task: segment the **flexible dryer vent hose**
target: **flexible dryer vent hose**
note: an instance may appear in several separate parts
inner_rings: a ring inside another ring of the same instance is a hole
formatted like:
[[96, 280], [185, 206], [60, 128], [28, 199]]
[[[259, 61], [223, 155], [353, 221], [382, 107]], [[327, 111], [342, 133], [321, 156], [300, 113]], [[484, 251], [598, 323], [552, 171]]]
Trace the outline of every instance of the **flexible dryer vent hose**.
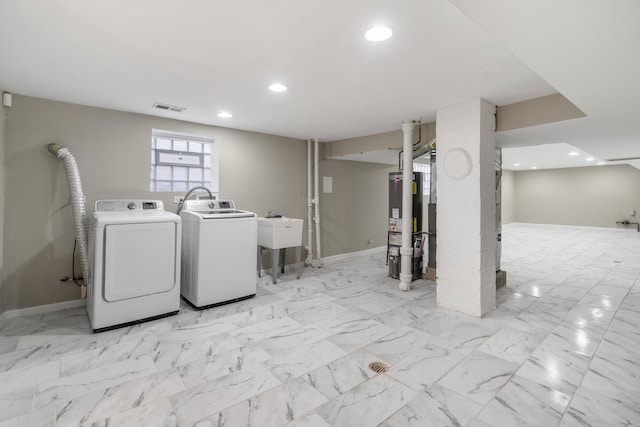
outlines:
[[87, 238], [85, 226], [86, 214], [85, 198], [83, 192], [79, 173], [75, 159], [69, 149], [58, 144], [53, 143], [48, 145], [48, 150], [63, 162], [70, 191], [75, 238], [79, 253], [80, 264], [83, 278], [83, 287], [81, 293], [82, 298], [86, 297], [86, 285], [89, 278], [89, 267], [87, 251]]

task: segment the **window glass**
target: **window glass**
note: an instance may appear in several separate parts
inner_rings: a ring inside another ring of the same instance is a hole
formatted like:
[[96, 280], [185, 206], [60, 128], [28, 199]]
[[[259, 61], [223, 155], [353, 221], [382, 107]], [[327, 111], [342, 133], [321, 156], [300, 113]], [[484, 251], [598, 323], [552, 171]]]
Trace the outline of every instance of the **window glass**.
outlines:
[[173, 166], [173, 181], [188, 181], [188, 173], [187, 171], [192, 168]]
[[163, 192], [168, 192], [172, 191], [172, 182], [170, 181], [156, 181], [156, 190], [154, 191]]
[[188, 191], [188, 186], [186, 181], [184, 182], [178, 182], [174, 181], [173, 184], [173, 191], [176, 192], [184, 192]]
[[175, 151], [184, 152], [189, 151], [188, 148], [188, 142], [183, 140], [174, 140], [173, 143], [173, 150]]
[[158, 180], [166, 180], [170, 181], [172, 178], [172, 167], [170, 166], [156, 166], [156, 177], [154, 177]]
[[156, 147], [154, 148], [166, 150], [170, 150], [172, 149], [172, 145], [171, 140], [166, 139], [162, 138], [158, 138], [157, 140], [156, 138]]
[[188, 150], [191, 152], [203, 153], [203, 144], [199, 142], [191, 141], [189, 141], [189, 146]]
[[203, 169], [201, 168], [189, 168], [189, 181], [202, 181], [203, 177]]

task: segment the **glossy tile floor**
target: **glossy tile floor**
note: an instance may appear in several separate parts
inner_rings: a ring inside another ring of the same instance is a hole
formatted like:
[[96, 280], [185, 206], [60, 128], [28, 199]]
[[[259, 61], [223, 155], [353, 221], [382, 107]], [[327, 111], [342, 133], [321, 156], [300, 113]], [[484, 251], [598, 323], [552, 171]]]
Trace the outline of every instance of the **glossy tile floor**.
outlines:
[[[504, 227], [503, 267], [508, 273], [508, 286], [498, 291], [498, 308], [484, 320], [436, 307], [434, 283], [418, 280], [407, 294], [398, 290], [397, 281], [387, 278], [383, 251], [332, 260], [321, 269], [307, 269], [299, 281], [287, 273], [280, 284], [272, 285], [268, 275], [260, 279], [258, 294], [254, 299], [197, 313], [185, 306], [177, 316], [128, 328], [92, 335], [84, 308], [7, 320], [0, 327], [0, 426], [36, 425], [187, 426], [446, 426], [591, 426], [640, 425], [640, 232], [609, 229], [513, 224]], [[379, 375], [367, 368], [371, 361], [385, 361], [391, 369]]]

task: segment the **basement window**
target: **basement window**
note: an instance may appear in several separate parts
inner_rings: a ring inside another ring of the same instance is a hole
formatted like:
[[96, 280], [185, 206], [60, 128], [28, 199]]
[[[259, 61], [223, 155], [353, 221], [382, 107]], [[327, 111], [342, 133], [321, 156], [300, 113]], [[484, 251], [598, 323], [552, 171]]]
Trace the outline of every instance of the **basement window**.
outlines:
[[204, 186], [214, 193], [218, 193], [218, 145], [215, 139], [154, 130], [152, 132], [151, 153], [150, 192], [179, 192], [183, 193], [196, 186]]

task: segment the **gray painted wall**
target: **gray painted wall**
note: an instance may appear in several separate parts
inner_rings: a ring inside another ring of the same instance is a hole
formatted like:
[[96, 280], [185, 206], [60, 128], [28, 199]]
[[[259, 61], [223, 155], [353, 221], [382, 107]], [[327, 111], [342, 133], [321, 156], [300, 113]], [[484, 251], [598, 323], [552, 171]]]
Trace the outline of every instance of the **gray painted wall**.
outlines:
[[516, 129], [583, 117], [586, 115], [559, 92], [555, 94], [548, 95], [497, 107], [496, 114], [496, 132]]
[[[387, 245], [388, 214], [388, 173], [397, 170], [395, 166], [362, 162], [339, 160], [322, 160], [320, 163], [321, 177], [320, 177], [322, 233], [323, 256], [327, 256], [363, 250]], [[322, 193], [322, 176], [330, 176], [333, 180], [333, 193]], [[373, 243], [368, 243], [370, 238]]]
[[[386, 245], [388, 224], [388, 172], [397, 171], [397, 166], [374, 163], [327, 159], [330, 157], [393, 148], [402, 149], [402, 130], [397, 130], [383, 133], [325, 143], [323, 153], [324, 160], [320, 161], [321, 175], [333, 177], [333, 194], [321, 193], [322, 238], [323, 256], [327, 256], [363, 250]], [[422, 123], [422, 139], [429, 141], [435, 137], [435, 122]], [[414, 129], [414, 140], [418, 139], [418, 130]]]
[[501, 205], [502, 203], [501, 218], [503, 224], [507, 224], [512, 222], [516, 222], [515, 215], [515, 172], [506, 170], [503, 170], [502, 175], [502, 194]]
[[[636, 209], [640, 219], [640, 170], [627, 165], [605, 166], [516, 172], [503, 170], [502, 195], [502, 223], [521, 222], [611, 227], [616, 227], [615, 220], [630, 219], [629, 210]], [[388, 199], [388, 172], [396, 170], [395, 166], [338, 160], [324, 160], [320, 163], [321, 175], [333, 177], [333, 194], [321, 194], [321, 204], [324, 256], [357, 251], [386, 244], [387, 211]], [[369, 238], [374, 240], [373, 244], [367, 244]]]
[[632, 209], [640, 212], [640, 170], [628, 165], [616, 165], [612, 166], [603, 166], [515, 172], [515, 205], [516, 209], [515, 220], [519, 222], [584, 226], [616, 227], [616, 220], [630, 219], [629, 213]]
[[[5, 152], [5, 109], [0, 103], [0, 315], [5, 311], [4, 294], [4, 243], [4, 205], [5, 171], [5, 164], [4, 160]], [[0, 87], [0, 94], [2, 93], [2, 89]]]
[[72, 283], [59, 281], [60, 276], [69, 275], [71, 270], [71, 254], [74, 242], [68, 186], [62, 163], [47, 151], [46, 144], [56, 141], [70, 148], [78, 163], [89, 213], [98, 198], [154, 198], [163, 200], [167, 210], [175, 211], [174, 196], [181, 193], [150, 193], [149, 188], [151, 130], [155, 128], [216, 138], [220, 142], [219, 163], [220, 196], [234, 199], [239, 207], [263, 215], [271, 209], [289, 217], [306, 218], [306, 142], [280, 137], [184, 122], [168, 119], [83, 106], [14, 95], [12, 109], [6, 109], [5, 138], [6, 177], [5, 210], [4, 296], [6, 309], [14, 309], [78, 299], [80, 290]]

